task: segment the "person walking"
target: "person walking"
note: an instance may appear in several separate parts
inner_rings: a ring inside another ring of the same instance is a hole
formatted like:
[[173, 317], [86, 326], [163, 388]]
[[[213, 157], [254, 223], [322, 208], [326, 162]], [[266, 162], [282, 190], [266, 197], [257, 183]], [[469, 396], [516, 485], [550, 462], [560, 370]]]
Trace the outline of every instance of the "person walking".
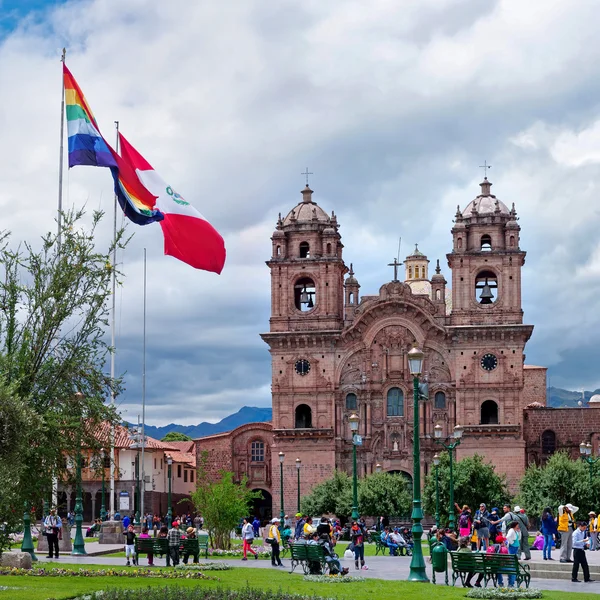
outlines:
[[585, 545], [589, 542], [589, 538], [586, 535], [586, 531], [588, 524], [586, 521], [580, 521], [577, 528], [572, 535], [573, 558], [574, 557], [571, 582], [581, 582], [577, 579], [580, 564], [582, 568], [585, 582], [590, 582], [595, 581], [590, 578], [589, 569], [585, 552]]
[[[517, 556], [520, 554], [521, 540], [521, 534], [519, 524], [515, 521], [511, 521], [507, 527], [507, 533], [506, 540], [508, 548], [508, 553]], [[508, 575], [508, 587], [514, 587], [516, 576], [514, 575]]]
[[360, 527], [356, 521], [353, 521], [350, 532], [351, 536], [351, 541], [353, 545], [355, 564], [355, 569], [358, 570], [360, 560], [360, 567], [364, 570], [368, 570], [368, 567], [365, 562], [364, 555], [364, 529]]
[[62, 523], [61, 518], [57, 515], [56, 508], [52, 507], [49, 514], [44, 521], [44, 525], [48, 543], [48, 550], [49, 554], [46, 558], [52, 559], [54, 556], [57, 560], [59, 557], [59, 535], [62, 528]]
[[573, 515], [579, 510], [579, 508], [569, 503], [568, 504], [558, 506], [558, 525], [557, 529], [561, 536], [560, 561], [562, 563], [574, 562], [571, 558], [572, 552], [572, 537], [573, 533], [576, 528], [575, 520]]
[[137, 560], [135, 546], [136, 535], [134, 529], [133, 525], [130, 524], [127, 529], [123, 534], [126, 538], [125, 550], [126, 556], [126, 566], [130, 566], [130, 556], [135, 567], [137, 564]]
[[490, 535], [489, 527], [490, 523], [490, 514], [487, 510], [486, 503], [481, 503], [479, 509], [476, 511], [474, 519], [474, 525], [477, 536], [477, 550], [485, 551], [489, 545]]
[[554, 518], [550, 507], [546, 507], [541, 517], [541, 526], [540, 530], [544, 538], [543, 553], [543, 560], [552, 560], [551, 553], [554, 536], [557, 534], [557, 526], [555, 518]]
[[179, 550], [181, 542], [181, 532], [179, 528], [179, 524], [176, 520], [172, 524], [171, 529], [168, 530], [168, 535], [167, 535], [169, 550], [169, 555], [172, 561], [174, 568], [179, 564]]
[[252, 524], [249, 518], [244, 518], [243, 521], [242, 531], [243, 549], [243, 556], [242, 560], [247, 562], [247, 554], [248, 550], [252, 555], [253, 553], [255, 559], [258, 559], [258, 553], [252, 548], [252, 544], [254, 539], [254, 529]]
[[271, 560], [272, 566], [283, 566], [280, 557], [280, 550], [281, 538], [280, 534], [279, 527], [280, 520], [277, 518], [273, 518], [270, 525], [267, 539], [270, 540], [271, 550]]
[[591, 511], [589, 514], [589, 531], [590, 547], [590, 551], [597, 551], [598, 533], [598, 520], [595, 512]]

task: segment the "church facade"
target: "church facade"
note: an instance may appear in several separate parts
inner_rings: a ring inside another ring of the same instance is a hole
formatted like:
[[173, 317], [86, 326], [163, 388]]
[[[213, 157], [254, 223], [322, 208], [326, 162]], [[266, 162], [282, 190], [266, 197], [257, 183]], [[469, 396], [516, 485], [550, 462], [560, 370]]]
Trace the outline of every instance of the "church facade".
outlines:
[[[444, 450], [434, 443], [434, 426], [441, 425], [444, 436], [450, 436], [458, 423], [464, 427], [464, 437], [457, 451], [457, 459], [477, 453], [487, 456], [514, 486], [525, 470], [527, 459], [524, 425], [525, 408], [531, 403], [546, 406], [546, 368], [525, 365], [525, 348], [534, 328], [524, 323], [521, 301], [521, 273], [526, 253], [520, 246], [520, 229], [514, 204], [510, 209], [491, 193], [491, 183], [485, 178], [478, 196], [455, 214], [447, 256], [451, 288], [441, 271], [439, 263], [430, 277], [428, 259], [418, 248], [404, 261], [404, 281], [400, 281], [397, 261], [393, 261], [394, 279], [382, 285], [376, 295], [361, 296], [357, 275], [345, 261], [337, 216], [324, 211], [315, 201], [308, 185], [302, 192], [302, 199], [284, 218], [280, 217], [272, 237], [272, 257], [266, 262], [271, 272], [271, 315], [269, 332], [262, 334], [272, 359], [272, 432], [264, 442], [271, 453], [270, 489], [275, 513], [280, 505], [280, 458], [283, 462], [285, 512], [297, 512], [297, 466], [301, 467], [300, 488], [302, 496], [337, 468], [352, 472], [352, 438], [348, 418], [357, 413], [362, 444], [357, 449], [358, 476], [372, 473], [379, 464], [384, 471], [413, 475], [412, 442], [415, 433], [421, 438], [421, 471], [424, 476], [432, 467], [433, 454]], [[419, 403], [421, 431], [413, 431], [412, 379], [408, 369], [407, 353], [414, 345], [424, 351], [423, 381], [428, 389], [427, 399]]]

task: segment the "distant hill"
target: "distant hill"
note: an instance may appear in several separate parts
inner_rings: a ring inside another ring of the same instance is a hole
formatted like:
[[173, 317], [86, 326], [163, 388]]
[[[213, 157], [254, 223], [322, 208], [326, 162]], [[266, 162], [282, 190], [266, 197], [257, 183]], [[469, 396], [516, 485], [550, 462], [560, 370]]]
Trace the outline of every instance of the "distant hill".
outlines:
[[[559, 388], [549, 387], [547, 390], [547, 406], [556, 408], [563, 407], [574, 407], [578, 406], [578, 402], [583, 399], [581, 391], [571, 391]], [[584, 391], [585, 402], [589, 401], [590, 397], [596, 394], [600, 394], [600, 390], [596, 390], [592, 391]]]
[[213, 423], [203, 422], [197, 425], [181, 425], [172, 423], [162, 427], [146, 425], [145, 428], [146, 435], [160, 440], [168, 433], [174, 431], [183, 433], [189, 436], [193, 439], [207, 436], [231, 430], [248, 423], [255, 422], [268, 422], [272, 420], [272, 408], [249, 407], [245, 406], [235, 413], [226, 417], [217, 423]]

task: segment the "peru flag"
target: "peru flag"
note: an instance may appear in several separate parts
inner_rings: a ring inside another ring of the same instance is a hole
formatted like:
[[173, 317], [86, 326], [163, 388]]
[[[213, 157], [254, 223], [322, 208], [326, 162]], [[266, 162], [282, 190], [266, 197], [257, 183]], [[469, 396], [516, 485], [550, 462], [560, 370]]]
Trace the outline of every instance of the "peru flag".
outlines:
[[220, 274], [225, 263], [226, 253], [223, 238], [201, 214], [158, 175], [152, 167], [119, 132], [121, 155], [135, 170], [144, 187], [157, 198], [155, 208], [164, 214], [164, 219], [160, 221], [164, 237], [164, 254], [172, 256], [198, 269], [214, 272]]

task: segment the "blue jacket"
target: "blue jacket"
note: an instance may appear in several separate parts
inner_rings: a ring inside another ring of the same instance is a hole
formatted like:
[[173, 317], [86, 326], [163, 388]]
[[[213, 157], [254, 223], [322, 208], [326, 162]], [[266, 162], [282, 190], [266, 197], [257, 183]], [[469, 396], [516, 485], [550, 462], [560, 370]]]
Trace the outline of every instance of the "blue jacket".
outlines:
[[548, 515], [547, 517], [541, 519], [541, 528], [540, 530], [542, 534], [548, 535], [557, 533], [557, 526], [556, 522], [553, 517]]

